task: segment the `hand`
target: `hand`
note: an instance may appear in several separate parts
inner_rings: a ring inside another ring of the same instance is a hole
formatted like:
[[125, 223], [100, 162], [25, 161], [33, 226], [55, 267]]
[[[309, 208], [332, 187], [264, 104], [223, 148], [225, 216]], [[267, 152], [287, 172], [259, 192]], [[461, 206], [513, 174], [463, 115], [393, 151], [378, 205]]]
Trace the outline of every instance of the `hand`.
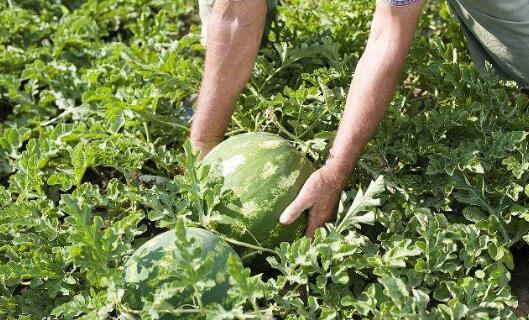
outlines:
[[280, 223], [285, 224], [289, 224], [295, 221], [305, 210], [309, 209], [308, 224], [306, 231], [306, 236], [313, 238], [316, 229], [335, 218], [338, 204], [341, 194], [345, 185], [345, 180], [342, 174], [326, 165], [313, 173], [305, 183], [295, 200], [286, 208], [280, 218]]
[[192, 137], [191, 142], [193, 152], [199, 152], [199, 160], [200, 160], [206, 156], [214, 147], [220, 143], [220, 140], [215, 139], [209, 140], [203, 140], [193, 139]]

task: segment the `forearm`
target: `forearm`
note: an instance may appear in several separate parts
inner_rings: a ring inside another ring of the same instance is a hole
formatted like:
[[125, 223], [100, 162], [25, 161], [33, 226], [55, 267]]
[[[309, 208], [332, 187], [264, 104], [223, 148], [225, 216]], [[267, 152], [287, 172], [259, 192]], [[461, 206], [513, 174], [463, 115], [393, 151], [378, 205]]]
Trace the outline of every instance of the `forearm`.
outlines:
[[375, 131], [382, 119], [386, 110], [392, 99], [400, 76], [404, 61], [390, 44], [379, 42], [368, 47], [358, 65], [350, 87], [345, 109], [343, 115], [327, 164], [338, 167], [348, 177], [362, 153], [366, 144]]
[[266, 12], [266, 2], [262, 0], [247, 0], [241, 1], [217, 0], [208, 25], [208, 39], [204, 75], [199, 93], [198, 108], [195, 114], [191, 130], [191, 138], [195, 146], [201, 150], [208, 149], [208, 145], [215, 144], [222, 140], [225, 131], [232, 115], [235, 101], [248, 80], [254, 66], [264, 27]]
[[[417, 13], [411, 18], [407, 17], [406, 21], [410, 25], [399, 31], [391, 28], [392, 18], [386, 19], [383, 24], [375, 17], [371, 34], [364, 53], [357, 66], [350, 88], [343, 116], [326, 164], [330, 167], [334, 168], [333, 172], [338, 172], [337, 177], [339, 184], [344, 185], [361, 155], [369, 139], [374, 133], [382, 119], [394, 95], [412, 41], [421, 8], [417, 7]], [[381, 16], [388, 13], [383, 10], [393, 10], [383, 6]]]
[[377, 6], [373, 20], [370, 36], [364, 53], [357, 66], [349, 92], [345, 110], [329, 157], [325, 165], [313, 173], [305, 183], [295, 200], [285, 209], [280, 218], [280, 223], [289, 224], [296, 220], [305, 210], [309, 209], [309, 220], [306, 233], [309, 237], [313, 236], [316, 229], [335, 217], [340, 196], [355, 165], [367, 143], [379, 124], [393, 96], [421, 14], [422, 2], [416, 1], [406, 6], [391, 5], [387, 0], [377, 0]]

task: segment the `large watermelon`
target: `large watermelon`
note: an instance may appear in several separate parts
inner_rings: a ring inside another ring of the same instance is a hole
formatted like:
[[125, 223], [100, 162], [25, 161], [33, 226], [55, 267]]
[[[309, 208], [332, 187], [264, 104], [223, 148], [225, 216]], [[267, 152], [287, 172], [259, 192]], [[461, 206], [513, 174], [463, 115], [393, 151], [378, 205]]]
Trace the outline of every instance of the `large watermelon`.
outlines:
[[285, 241], [290, 242], [301, 236], [307, 225], [307, 219], [304, 214], [293, 224], [286, 226], [279, 224], [279, 217], [286, 207], [294, 200], [304, 183], [314, 171], [313, 164], [290, 143], [286, 140], [274, 135], [265, 133], [246, 133], [229, 138], [217, 146], [202, 160], [203, 164], [211, 165], [212, 175], [223, 175], [225, 186], [231, 189], [240, 200], [240, 207], [234, 210], [225, 209], [223, 213], [235, 219], [236, 223], [227, 226], [222, 224], [217, 227], [220, 232], [233, 239], [269, 248], [273, 248]]
[[[168, 272], [168, 267], [176, 263], [174, 256], [179, 254], [175, 244], [176, 238], [176, 232], [172, 230], [161, 234], [151, 239], [138, 248], [127, 261], [124, 268], [124, 278], [126, 283], [125, 300], [133, 309], [141, 309], [143, 305], [142, 298], [150, 300], [155, 290], [165, 283], [176, 279], [177, 275]], [[224, 303], [229, 286], [228, 277], [226, 273], [226, 265], [227, 259], [230, 254], [237, 256], [233, 249], [223, 240], [212, 232], [202, 229], [189, 227], [186, 230], [187, 239], [195, 239], [190, 249], [201, 248], [199, 259], [213, 259], [213, 266], [208, 274], [203, 274], [204, 278], [214, 280], [217, 284], [202, 296], [203, 303]], [[187, 290], [167, 301], [176, 307], [186, 304], [192, 303], [192, 290]]]

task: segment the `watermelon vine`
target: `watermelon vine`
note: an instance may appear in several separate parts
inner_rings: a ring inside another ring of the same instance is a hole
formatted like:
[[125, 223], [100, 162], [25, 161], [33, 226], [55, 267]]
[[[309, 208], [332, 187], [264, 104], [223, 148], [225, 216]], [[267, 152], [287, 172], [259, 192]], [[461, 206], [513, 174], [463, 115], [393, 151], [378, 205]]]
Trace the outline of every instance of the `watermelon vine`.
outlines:
[[[0, 1], [0, 319], [521, 319], [529, 313], [526, 276], [529, 238], [529, 153], [528, 148], [529, 98], [516, 84], [500, 80], [491, 69], [481, 76], [472, 64], [458, 26], [442, 1], [428, 4], [400, 86], [384, 120], [353, 172], [339, 205], [337, 220], [318, 230], [313, 240], [301, 237], [270, 245], [224, 234], [217, 225], [230, 221], [223, 209], [241, 205], [238, 194], [226, 187], [226, 178], [212, 174], [215, 165], [202, 165], [186, 142], [203, 69], [205, 48], [201, 45], [197, 3], [191, 0], [32, 0]], [[290, 141], [292, 147], [318, 167], [326, 157], [342, 114], [348, 86], [368, 35], [374, 2], [337, 0], [306, 1], [283, 0], [269, 42], [261, 50], [250, 81], [238, 100], [227, 137], [232, 139], [250, 132], [267, 133]], [[130, 299], [130, 284], [124, 276], [126, 263], [141, 246], [169, 231], [175, 231], [173, 261], [164, 271], [173, 277], [133, 303]], [[192, 236], [198, 227], [214, 239], [221, 236], [241, 257], [229, 253], [220, 271], [213, 258], [193, 245], [202, 240]], [[219, 283], [228, 283], [222, 301], [203, 299]], [[190, 293], [191, 299], [171, 299], [182, 293]]]

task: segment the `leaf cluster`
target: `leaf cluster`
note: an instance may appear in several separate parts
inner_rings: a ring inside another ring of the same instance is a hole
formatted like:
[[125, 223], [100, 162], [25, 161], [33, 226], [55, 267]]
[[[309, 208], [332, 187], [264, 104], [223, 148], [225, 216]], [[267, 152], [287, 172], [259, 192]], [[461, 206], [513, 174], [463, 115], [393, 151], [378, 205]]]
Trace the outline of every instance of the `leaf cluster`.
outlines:
[[[0, 2], [0, 319], [82, 318], [87, 319], [156, 319], [172, 313], [202, 319], [514, 319], [518, 299], [511, 288], [511, 270], [520, 263], [510, 250], [529, 244], [529, 153], [528, 148], [529, 98], [513, 83], [500, 80], [491, 69], [480, 75], [470, 60], [459, 28], [444, 3], [428, 4], [400, 86], [385, 119], [358, 164], [341, 200], [337, 221], [318, 231], [313, 242], [305, 238], [280, 246], [268, 257], [269, 271], [257, 275], [231, 257], [226, 270], [230, 278], [229, 303], [204, 305], [199, 297], [212, 283], [200, 283], [200, 273], [209, 267], [193, 260], [197, 253], [186, 250], [185, 225], [208, 228], [217, 223], [230, 223], [220, 209], [239, 204], [218, 178], [212, 180], [185, 143], [204, 64], [204, 49], [199, 42], [199, 20], [195, 0], [109, 0], [17, 1]], [[325, 159], [341, 117], [348, 87], [368, 36], [373, 3], [366, 1], [327, 0], [318, 1], [283, 0], [268, 44], [261, 49], [253, 75], [237, 103], [228, 135], [261, 130], [288, 138], [320, 165]], [[177, 270], [180, 279], [159, 289], [140, 311], [124, 303], [123, 263], [139, 245], [167, 229], [176, 227], [183, 260], [197, 262]], [[193, 304], [175, 307], [167, 302], [173, 292], [194, 291]]]

